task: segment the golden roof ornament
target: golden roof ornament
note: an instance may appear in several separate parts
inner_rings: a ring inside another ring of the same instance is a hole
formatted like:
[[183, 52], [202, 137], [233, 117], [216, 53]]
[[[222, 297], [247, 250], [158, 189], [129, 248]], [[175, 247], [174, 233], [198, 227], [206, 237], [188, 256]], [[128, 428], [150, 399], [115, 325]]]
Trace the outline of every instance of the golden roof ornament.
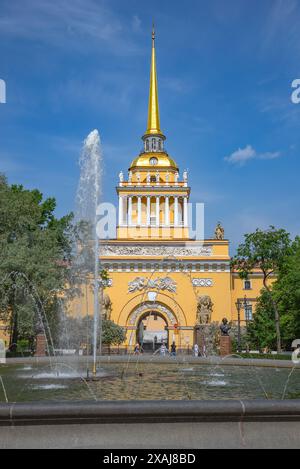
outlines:
[[160, 127], [160, 118], [159, 111], [158, 92], [157, 75], [156, 64], [155, 38], [155, 30], [153, 24], [152, 35], [152, 55], [151, 60], [150, 83], [149, 97], [148, 114], [148, 118], [147, 129], [145, 135], [149, 135], [162, 134]]

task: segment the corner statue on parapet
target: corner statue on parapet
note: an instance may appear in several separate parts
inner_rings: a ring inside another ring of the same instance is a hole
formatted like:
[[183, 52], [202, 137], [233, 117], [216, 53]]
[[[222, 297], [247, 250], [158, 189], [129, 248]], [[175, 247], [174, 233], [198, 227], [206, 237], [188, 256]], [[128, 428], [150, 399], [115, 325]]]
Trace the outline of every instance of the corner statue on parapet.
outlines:
[[218, 223], [215, 230], [215, 239], [220, 240], [224, 240], [224, 234], [225, 236], [224, 228], [222, 227], [220, 222], [218, 222]]

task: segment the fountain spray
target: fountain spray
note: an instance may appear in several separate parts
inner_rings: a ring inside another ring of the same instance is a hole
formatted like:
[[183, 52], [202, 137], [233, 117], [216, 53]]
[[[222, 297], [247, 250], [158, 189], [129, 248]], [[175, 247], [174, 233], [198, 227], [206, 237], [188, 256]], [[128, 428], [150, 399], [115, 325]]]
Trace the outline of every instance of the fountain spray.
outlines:
[[100, 345], [99, 352], [101, 356], [101, 345], [102, 325], [100, 309], [101, 305], [99, 301], [99, 278], [100, 266], [99, 253], [100, 245], [97, 233], [97, 211], [100, 200], [101, 193], [102, 165], [102, 152], [99, 131], [93, 130], [85, 140], [79, 162], [80, 168], [80, 178], [76, 198], [76, 210], [75, 221], [78, 226], [84, 226], [81, 235], [81, 242], [79, 255], [77, 257], [77, 268], [85, 275], [93, 275], [94, 312], [93, 335], [93, 375], [96, 375], [97, 350], [98, 336], [100, 339]]

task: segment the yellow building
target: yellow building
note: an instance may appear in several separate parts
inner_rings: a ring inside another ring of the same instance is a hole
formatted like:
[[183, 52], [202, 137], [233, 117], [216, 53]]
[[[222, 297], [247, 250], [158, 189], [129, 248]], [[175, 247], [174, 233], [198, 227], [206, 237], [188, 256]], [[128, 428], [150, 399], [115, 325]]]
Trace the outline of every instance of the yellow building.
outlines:
[[[219, 322], [225, 317], [232, 321], [237, 321], [238, 312], [236, 304], [239, 299], [243, 306], [240, 311], [242, 324], [251, 319], [254, 311], [256, 299], [262, 287], [262, 279], [258, 272], [254, 273], [248, 281], [241, 280], [237, 273], [230, 271], [229, 241], [224, 236], [224, 229], [218, 224], [214, 239], [195, 240], [190, 238], [190, 230], [188, 205], [191, 190], [188, 179], [188, 174], [184, 170], [181, 178], [177, 164], [164, 148], [166, 138], [160, 127], [155, 49], [155, 36], [153, 31], [148, 118], [147, 130], [142, 138], [144, 147], [142, 152], [131, 162], [127, 178], [120, 172], [117, 190], [119, 205], [119, 212], [116, 239], [102, 242], [101, 266], [109, 272], [110, 285], [105, 291], [106, 314], [116, 323], [125, 328], [127, 332], [127, 345], [133, 347], [138, 341], [149, 342], [167, 342], [169, 347], [174, 340], [179, 347], [189, 347], [196, 341], [196, 326]], [[90, 310], [92, 310], [92, 299], [90, 299]], [[244, 300], [247, 295], [247, 304]]]
[[[169, 347], [174, 340], [179, 348], [191, 347], [197, 339], [197, 327], [221, 322], [224, 317], [231, 321], [238, 321], [237, 303], [239, 299], [245, 306], [240, 309], [242, 325], [252, 318], [256, 300], [262, 287], [262, 278], [258, 271], [246, 281], [240, 279], [237, 273], [230, 271], [229, 240], [224, 239], [224, 230], [218, 224], [214, 239], [195, 240], [190, 238], [189, 199], [191, 191], [187, 171], [183, 171], [182, 178], [175, 160], [164, 150], [165, 136], [160, 127], [155, 49], [155, 37], [153, 31], [148, 118], [147, 129], [142, 138], [144, 147], [142, 152], [131, 162], [127, 177], [120, 171], [117, 189], [119, 211], [116, 239], [101, 242], [101, 265], [109, 274], [109, 287], [105, 289], [102, 313], [127, 330], [127, 346], [132, 349], [141, 339], [145, 348], [165, 342]], [[85, 288], [82, 295], [71, 306], [72, 315], [84, 311], [93, 311], [93, 299], [91, 289]], [[5, 333], [0, 326], [0, 337]], [[247, 306], [243, 303], [247, 295]]]

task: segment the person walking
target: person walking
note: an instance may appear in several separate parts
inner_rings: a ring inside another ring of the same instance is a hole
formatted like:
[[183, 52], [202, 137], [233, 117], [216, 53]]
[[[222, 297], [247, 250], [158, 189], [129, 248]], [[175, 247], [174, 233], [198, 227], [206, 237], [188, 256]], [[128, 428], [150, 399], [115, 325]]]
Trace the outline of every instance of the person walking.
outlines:
[[140, 353], [140, 347], [138, 343], [135, 345], [134, 351], [134, 355], [139, 355]]
[[165, 356], [166, 354], [167, 349], [164, 343], [163, 343], [160, 348], [160, 354], [161, 356]]
[[195, 343], [193, 348], [194, 350], [194, 356], [197, 357], [199, 356], [199, 347], [197, 343]]
[[176, 345], [174, 341], [173, 342], [171, 346], [171, 356], [174, 356], [175, 358], [176, 354]]

